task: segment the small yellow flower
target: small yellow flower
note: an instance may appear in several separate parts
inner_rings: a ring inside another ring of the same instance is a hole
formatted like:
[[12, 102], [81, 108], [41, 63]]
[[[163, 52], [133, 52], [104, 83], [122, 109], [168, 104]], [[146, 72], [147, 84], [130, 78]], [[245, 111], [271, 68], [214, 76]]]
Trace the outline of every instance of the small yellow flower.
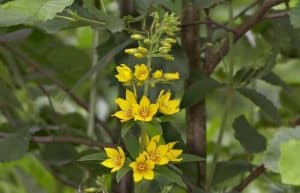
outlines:
[[177, 72], [173, 73], [164, 73], [164, 79], [168, 81], [177, 80], [180, 78], [179, 75], [179, 73]]
[[155, 79], [161, 79], [163, 75], [163, 74], [162, 70], [156, 70], [153, 74], [152, 72], [152, 77]]
[[125, 162], [125, 154], [122, 148], [120, 147], [116, 147], [118, 148], [104, 148], [106, 154], [108, 158], [109, 159], [107, 159], [101, 163], [104, 166], [108, 168], [112, 168], [111, 173], [115, 172], [121, 169], [123, 166]]
[[126, 89], [126, 96], [125, 100], [121, 98], [117, 98], [115, 101], [117, 105], [118, 104], [121, 110], [122, 111], [115, 112], [113, 116], [117, 117], [117, 118], [121, 119], [121, 122], [125, 122], [134, 118], [134, 114], [133, 107], [137, 103], [135, 94], [129, 90]]
[[157, 143], [156, 141], [151, 139], [146, 148], [146, 153], [145, 153], [148, 159], [154, 162], [155, 164], [160, 165], [164, 165], [168, 164], [169, 160], [167, 157], [168, 149], [168, 145], [157, 145]]
[[118, 79], [119, 82], [128, 83], [132, 80], [133, 77], [131, 69], [125, 64], [122, 64], [118, 66], [117, 65], [116, 69], [118, 73], [117, 75], [114, 76]]
[[157, 104], [151, 104], [150, 101], [147, 96], [143, 96], [141, 99], [139, 104], [136, 104], [133, 106], [134, 110], [134, 114], [135, 114], [134, 118], [135, 120], [146, 121], [151, 121], [154, 115], [157, 113], [159, 105]]
[[142, 180], [142, 179], [153, 180], [154, 178], [154, 173], [153, 168], [154, 170], [155, 164], [150, 160], [146, 159], [146, 157], [144, 154], [141, 154], [137, 157], [136, 161], [132, 162], [129, 166], [133, 169], [133, 176], [134, 182], [138, 182]]
[[138, 49], [136, 48], [128, 48], [130, 49], [125, 49], [124, 53], [125, 51], [125, 53], [133, 55], [134, 54], [138, 52]]
[[177, 99], [170, 100], [171, 94], [171, 92], [168, 92], [164, 94], [164, 90], [162, 90], [159, 95], [157, 101], [158, 106], [159, 104], [159, 112], [169, 115], [177, 113], [179, 111], [179, 107], [180, 101], [181, 100]]
[[166, 155], [169, 161], [175, 162], [179, 162], [182, 161], [183, 158], [177, 158], [182, 154], [182, 150], [180, 149], [173, 149], [173, 148], [176, 144], [178, 142], [172, 142], [167, 144], [168, 148]]
[[148, 79], [149, 75], [149, 71], [146, 65], [144, 64], [138, 64], [140, 65], [135, 65], [135, 73], [134, 73], [136, 78], [140, 81], [144, 81]]

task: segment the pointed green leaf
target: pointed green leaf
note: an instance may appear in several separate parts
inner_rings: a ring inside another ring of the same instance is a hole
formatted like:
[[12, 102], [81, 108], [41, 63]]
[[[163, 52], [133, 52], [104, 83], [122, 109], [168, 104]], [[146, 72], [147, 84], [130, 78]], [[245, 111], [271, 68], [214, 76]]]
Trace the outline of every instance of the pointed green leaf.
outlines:
[[184, 159], [180, 162], [194, 162], [203, 161], [204, 159], [199, 156], [191, 154], [182, 154], [182, 156], [180, 156]]
[[106, 159], [107, 157], [105, 153], [103, 152], [99, 152], [101, 153], [96, 153], [84, 156], [78, 159], [77, 161], [102, 161]]
[[241, 88], [237, 90], [244, 96], [250, 100], [255, 104], [271, 118], [274, 122], [278, 124], [280, 121], [280, 116], [277, 109], [272, 102], [263, 95], [255, 90], [247, 88]]
[[116, 179], [117, 183], [121, 181], [120, 180], [130, 171], [130, 168], [127, 166], [125, 166], [119, 170], [116, 175]]
[[266, 140], [264, 136], [257, 132], [257, 130], [250, 125], [244, 116], [240, 116], [234, 120], [233, 127], [235, 131], [235, 137], [246, 150], [250, 153], [258, 153], [264, 151], [266, 148]]

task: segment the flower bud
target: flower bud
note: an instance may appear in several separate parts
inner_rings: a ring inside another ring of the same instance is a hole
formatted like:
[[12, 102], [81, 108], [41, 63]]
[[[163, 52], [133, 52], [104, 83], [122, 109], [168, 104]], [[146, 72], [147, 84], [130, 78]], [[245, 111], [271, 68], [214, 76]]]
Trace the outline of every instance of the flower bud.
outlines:
[[176, 39], [172, 38], [166, 38], [164, 41], [171, 44], [175, 44], [176, 43]]
[[144, 43], [147, 45], [148, 45], [152, 42], [151, 41], [149, 38], [145, 38], [147, 39], [144, 39]]
[[140, 46], [140, 47], [137, 48], [137, 50], [139, 53], [146, 54], [148, 53], [148, 49]]
[[125, 53], [133, 55], [138, 52], [138, 49], [134, 48], [129, 48], [131, 49], [125, 49], [124, 53], [125, 51]]
[[174, 59], [174, 57], [172, 55], [166, 54], [164, 56], [163, 54], [163, 59], [167, 60], [168, 61], [173, 61]]
[[139, 34], [133, 34], [129, 37], [131, 37], [131, 39], [136, 40], [140, 40], [144, 39], [144, 36], [143, 36]]
[[144, 56], [144, 54], [140, 53], [137, 53], [133, 54], [134, 57], [139, 58], [143, 58]]

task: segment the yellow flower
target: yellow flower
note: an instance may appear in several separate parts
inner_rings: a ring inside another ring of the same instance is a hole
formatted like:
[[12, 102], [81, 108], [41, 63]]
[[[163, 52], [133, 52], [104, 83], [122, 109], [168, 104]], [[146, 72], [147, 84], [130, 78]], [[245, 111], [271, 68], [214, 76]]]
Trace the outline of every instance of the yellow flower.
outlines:
[[179, 78], [179, 73], [177, 72], [173, 73], [164, 73], [164, 79], [170, 81], [174, 80], [178, 80]]
[[158, 79], [162, 78], [163, 74], [162, 70], [156, 70], [153, 74], [152, 72], [152, 76], [154, 79]]
[[169, 115], [177, 113], [179, 111], [179, 107], [180, 101], [181, 100], [177, 99], [170, 100], [171, 94], [171, 92], [168, 92], [164, 94], [164, 90], [162, 90], [159, 95], [157, 101], [158, 106], [159, 104], [159, 112]]
[[130, 165], [129, 165], [133, 170], [133, 174], [134, 182], [138, 182], [142, 180], [142, 179], [153, 180], [154, 178], [154, 174], [153, 170], [155, 165], [151, 160], [146, 159], [146, 158], [144, 154], [140, 154], [137, 158], [135, 162], [130, 163]]
[[106, 154], [108, 158], [109, 159], [107, 159], [101, 163], [104, 166], [108, 168], [112, 168], [111, 173], [115, 172], [119, 170], [123, 167], [125, 160], [125, 154], [122, 148], [120, 147], [116, 147], [118, 148], [104, 148]]
[[124, 64], [122, 64], [116, 67], [118, 74], [114, 76], [118, 79], [118, 81], [125, 83], [127, 83], [131, 81], [133, 77], [131, 69], [126, 65]]
[[176, 142], [172, 142], [167, 144], [168, 149], [166, 155], [169, 161], [175, 162], [179, 162], [182, 161], [183, 158], [177, 158], [182, 154], [182, 150], [180, 149], [173, 149], [173, 148], [176, 144]]
[[160, 165], [164, 165], [168, 163], [169, 161], [166, 154], [168, 153], [168, 145], [157, 145], [157, 142], [153, 139], [151, 139], [146, 148], [146, 153], [145, 153], [148, 159], [154, 162], [155, 164]]
[[149, 71], [146, 65], [144, 64], [138, 64], [140, 65], [135, 65], [135, 77], [140, 81], [144, 81], [148, 79], [149, 75]]
[[147, 96], [143, 96], [141, 99], [139, 104], [136, 104], [132, 107], [134, 107], [134, 112], [135, 114], [134, 118], [135, 120], [146, 121], [151, 121], [153, 117], [157, 112], [159, 106], [157, 105], [159, 104], [151, 104], [150, 101]]
[[135, 94], [129, 90], [126, 89], [126, 96], [125, 100], [121, 98], [117, 98], [115, 101], [117, 105], [118, 104], [121, 110], [122, 111], [115, 112], [113, 116], [115, 116], [120, 119], [121, 119], [121, 122], [125, 122], [134, 118], [134, 114], [133, 107], [137, 103]]

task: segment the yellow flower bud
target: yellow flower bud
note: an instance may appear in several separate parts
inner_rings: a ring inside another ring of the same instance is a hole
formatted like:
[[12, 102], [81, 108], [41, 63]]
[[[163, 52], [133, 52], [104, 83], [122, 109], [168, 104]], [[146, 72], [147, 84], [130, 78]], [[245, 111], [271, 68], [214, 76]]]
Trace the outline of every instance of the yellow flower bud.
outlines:
[[134, 57], [139, 58], [143, 58], [144, 56], [144, 54], [140, 53], [136, 53], [132, 55], [134, 55]]
[[176, 43], [176, 39], [172, 38], [166, 38], [164, 41], [171, 44], [175, 44]]
[[173, 46], [171, 44], [165, 41], [162, 41], [161, 44], [164, 48], [165, 47], [171, 48]]
[[92, 193], [97, 191], [97, 189], [95, 188], [89, 188], [85, 189], [85, 192], [88, 193]]
[[134, 54], [138, 52], [138, 49], [134, 48], [129, 48], [131, 49], [125, 49], [124, 53], [125, 51], [125, 53], [133, 55]]
[[163, 78], [164, 76], [164, 79], [168, 81], [177, 80], [180, 78], [179, 75], [179, 73], [177, 72], [173, 73], [164, 73]]
[[143, 36], [139, 34], [133, 34], [129, 37], [131, 37], [131, 39], [136, 40], [140, 40], [144, 39], [144, 36]]
[[163, 59], [167, 60], [168, 61], [173, 61], [174, 59], [174, 57], [172, 55], [166, 54], [164, 56], [163, 54]]
[[144, 38], [144, 43], [148, 45], [151, 43], [151, 40], [147, 38], [145, 40]]
[[158, 79], [162, 78], [163, 74], [162, 70], [156, 70], [153, 74], [152, 72], [152, 76], [154, 79]]
[[169, 52], [170, 52], [171, 48], [167, 47], [160, 47], [159, 50], [161, 53], [166, 54]]
[[143, 47], [138, 47], [137, 50], [139, 53], [146, 54], [148, 53], [148, 49]]

